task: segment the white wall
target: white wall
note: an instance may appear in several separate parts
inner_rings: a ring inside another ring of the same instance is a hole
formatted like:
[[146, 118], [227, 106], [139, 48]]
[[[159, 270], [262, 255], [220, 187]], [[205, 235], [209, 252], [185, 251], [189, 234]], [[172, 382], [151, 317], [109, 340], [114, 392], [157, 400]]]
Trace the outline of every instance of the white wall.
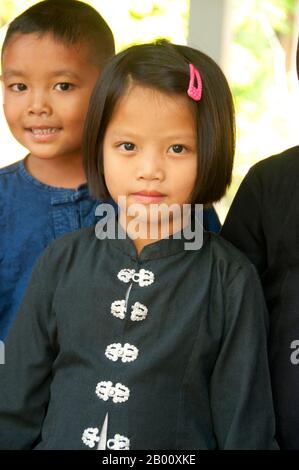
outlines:
[[229, 49], [231, 29], [231, 24], [230, 20], [231, 14], [231, 0], [190, 0], [190, 7], [189, 30], [188, 45], [201, 50], [214, 59], [222, 68], [225, 72], [227, 61], [227, 54]]

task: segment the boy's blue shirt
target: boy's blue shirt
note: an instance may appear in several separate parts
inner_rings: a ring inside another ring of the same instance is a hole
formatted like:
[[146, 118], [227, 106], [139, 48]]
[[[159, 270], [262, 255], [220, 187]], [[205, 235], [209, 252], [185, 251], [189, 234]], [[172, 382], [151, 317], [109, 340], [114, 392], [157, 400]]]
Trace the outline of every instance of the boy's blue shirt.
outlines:
[[205, 230], [208, 231], [215, 233], [219, 233], [221, 229], [221, 223], [215, 210], [213, 206], [207, 208], [205, 208], [203, 212], [203, 225]]
[[28, 283], [33, 266], [39, 256], [51, 241], [62, 235], [96, 223], [95, 210], [100, 201], [91, 200], [86, 184], [81, 185], [78, 189], [63, 189], [45, 185], [34, 178], [28, 173], [23, 160], [0, 170], [0, 323], [0, 339], [4, 339], [6, 335], [21, 301], [24, 291]]
[[[85, 227], [94, 226], [98, 219], [95, 215], [95, 210], [100, 201], [91, 199], [86, 183], [82, 185], [77, 189], [64, 189], [46, 185], [32, 177], [27, 171], [23, 160], [0, 170], [0, 339], [5, 339], [20, 304], [34, 265], [38, 258], [50, 242], [62, 235]], [[219, 220], [213, 208], [204, 211], [204, 226], [206, 230], [218, 232], [220, 228]]]

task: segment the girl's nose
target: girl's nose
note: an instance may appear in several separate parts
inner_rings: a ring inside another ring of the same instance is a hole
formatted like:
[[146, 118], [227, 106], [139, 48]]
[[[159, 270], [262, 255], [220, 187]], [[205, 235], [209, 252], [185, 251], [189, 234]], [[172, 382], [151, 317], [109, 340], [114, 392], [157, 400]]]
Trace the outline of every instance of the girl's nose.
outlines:
[[163, 180], [165, 176], [165, 171], [163, 163], [163, 159], [158, 155], [154, 153], [147, 153], [140, 158], [138, 162], [137, 175], [137, 179], [152, 180]]

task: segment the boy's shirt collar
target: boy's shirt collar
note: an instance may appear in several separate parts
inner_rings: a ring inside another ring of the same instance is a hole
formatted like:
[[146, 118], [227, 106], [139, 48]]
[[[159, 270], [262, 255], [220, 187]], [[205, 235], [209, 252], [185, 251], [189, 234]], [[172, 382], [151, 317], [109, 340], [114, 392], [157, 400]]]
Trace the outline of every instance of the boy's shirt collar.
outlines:
[[27, 170], [25, 164], [25, 159], [20, 162], [19, 170], [22, 176], [31, 184], [32, 184], [40, 190], [45, 191], [52, 193], [51, 201], [51, 205], [62, 204], [69, 202], [75, 202], [88, 197], [88, 188], [87, 183], [82, 183], [79, 187], [75, 189], [67, 188], [61, 188], [48, 185], [41, 182], [32, 176]]

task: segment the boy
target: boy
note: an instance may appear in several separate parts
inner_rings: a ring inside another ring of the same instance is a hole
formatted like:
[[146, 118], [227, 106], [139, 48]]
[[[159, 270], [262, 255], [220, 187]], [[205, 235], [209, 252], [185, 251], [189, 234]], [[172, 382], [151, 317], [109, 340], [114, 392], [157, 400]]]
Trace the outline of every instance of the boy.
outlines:
[[[246, 253], [258, 270], [262, 280], [270, 315], [270, 361], [274, 401], [277, 423], [277, 440], [282, 449], [299, 449], [299, 314], [299, 212], [298, 208], [299, 192], [299, 146], [287, 150], [281, 154], [264, 160], [253, 166], [242, 183], [229, 212], [221, 234]], [[297, 73], [299, 78], [299, 43], [297, 49]]]
[[29, 152], [25, 159], [0, 170], [0, 339], [4, 339], [15, 315], [35, 261], [44, 249], [52, 240], [65, 233], [94, 224], [97, 201], [93, 200], [89, 196], [81, 159], [81, 141], [85, 116], [93, 87], [107, 59], [114, 55], [114, 40], [111, 30], [98, 12], [85, 3], [75, 0], [45, 0], [31, 7], [13, 21], [8, 28], [1, 55], [4, 96], [4, 112], [12, 134]]

